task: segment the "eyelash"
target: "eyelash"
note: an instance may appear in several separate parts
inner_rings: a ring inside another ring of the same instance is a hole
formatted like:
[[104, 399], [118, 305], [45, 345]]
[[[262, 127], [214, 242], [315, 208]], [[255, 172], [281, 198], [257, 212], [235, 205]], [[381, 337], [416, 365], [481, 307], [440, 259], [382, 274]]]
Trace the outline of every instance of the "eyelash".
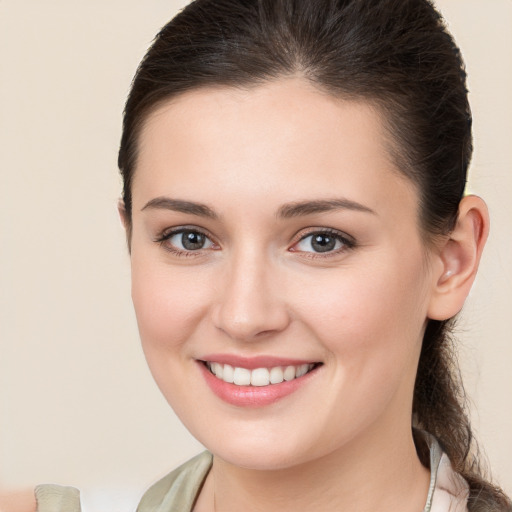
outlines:
[[[334, 257], [353, 249], [356, 247], [356, 243], [353, 238], [340, 231], [330, 228], [310, 228], [307, 232], [303, 232], [297, 236], [292, 246], [289, 250], [292, 252], [301, 252], [304, 257], [314, 259]], [[328, 236], [335, 239], [335, 241], [341, 243], [341, 247], [337, 249], [324, 252], [306, 251], [297, 251], [292, 248], [294, 247], [308, 238], [316, 235]]]
[[164, 249], [179, 257], [196, 257], [201, 255], [203, 249], [191, 250], [183, 250], [178, 248], [167, 242], [174, 236], [186, 233], [199, 234], [203, 236], [215, 246], [218, 245], [213, 241], [213, 237], [206, 232], [198, 228], [185, 226], [176, 228], [169, 231], [165, 231], [154, 240], [155, 242], [160, 244]]
[[[293, 244], [289, 250], [291, 252], [300, 252], [305, 257], [313, 259], [320, 258], [327, 258], [339, 255], [339, 254], [355, 248], [356, 244], [355, 240], [344, 233], [331, 228], [311, 228], [305, 233], [303, 232], [295, 237]], [[190, 227], [185, 226], [172, 229], [169, 231], [165, 231], [153, 241], [160, 244], [164, 249], [179, 257], [196, 257], [201, 255], [204, 249], [210, 249], [210, 247], [193, 250], [182, 250], [167, 242], [174, 236], [186, 233], [198, 234], [203, 236], [217, 249], [218, 245], [214, 242], [213, 237], [206, 232], [196, 227]], [[325, 253], [312, 251], [302, 251], [294, 250], [293, 248], [308, 238], [316, 235], [321, 235], [330, 237], [341, 243], [341, 247], [334, 250], [325, 251]]]

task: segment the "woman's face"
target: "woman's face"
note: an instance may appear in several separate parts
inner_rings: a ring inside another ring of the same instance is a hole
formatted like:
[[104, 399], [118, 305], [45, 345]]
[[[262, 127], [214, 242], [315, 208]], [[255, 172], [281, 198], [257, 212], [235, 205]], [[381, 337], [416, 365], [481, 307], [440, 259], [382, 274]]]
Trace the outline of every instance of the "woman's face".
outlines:
[[236, 465], [255, 468], [283, 468], [347, 450], [410, 432], [412, 391], [429, 302], [432, 276], [418, 226], [418, 197], [414, 186], [397, 171], [388, 153], [385, 134], [377, 112], [365, 103], [332, 99], [299, 79], [284, 79], [246, 91], [224, 88], [196, 90], [169, 102], [150, 115], [140, 136], [140, 152], [133, 184], [132, 293], [144, 351], [157, 384], [184, 424], [211, 452]]

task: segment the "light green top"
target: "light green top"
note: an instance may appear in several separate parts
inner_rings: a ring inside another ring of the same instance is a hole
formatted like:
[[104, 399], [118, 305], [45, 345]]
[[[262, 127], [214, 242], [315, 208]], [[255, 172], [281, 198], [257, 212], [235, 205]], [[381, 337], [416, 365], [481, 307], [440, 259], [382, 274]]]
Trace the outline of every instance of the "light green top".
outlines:
[[[213, 458], [209, 452], [203, 452], [173, 471], [148, 489], [139, 504], [136, 512], [192, 512], [194, 504], [212, 464]], [[467, 484], [461, 476], [454, 473], [447, 457], [442, 451], [437, 441], [430, 435], [424, 432], [424, 437], [430, 449], [430, 458], [431, 478], [426, 505], [423, 512], [466, 512], [468, 491]], [[79, 493], [76, 489], [51, 485], [45, 485], [36, 487], [36, 497], [38, 504], [37, 512], [81, 512]]]
[[80, 499], [79, 491], [72, 487], [67, 487], [56, 485], [50, 485], [40, 485], [35, 488], [35, 495], [37, 503], [37, 512], [81, 512]]

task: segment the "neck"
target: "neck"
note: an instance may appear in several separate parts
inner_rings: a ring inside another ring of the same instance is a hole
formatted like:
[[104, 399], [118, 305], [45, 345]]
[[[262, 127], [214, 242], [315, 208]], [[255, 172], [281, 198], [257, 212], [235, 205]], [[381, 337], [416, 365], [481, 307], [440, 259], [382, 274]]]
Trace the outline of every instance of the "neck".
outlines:
[[368, 432], [339, 449], [325, 456], [290, 468], [266, 471], [241, 468], [215, 457], [209, 480], [204, 490], [211, 495], [211, 504], [215, 495], [215, 512], [229, 512], [233, 510], [245, 510], [249, 512], [289, 512], [298, 510], [347, 511], [369, 512], [377, 510], [382, 511], [405, 512], [422, 510], [425, 504], [430, 476], [428, 470], [421, 465], [416, 452], [411, 431], [409, 427], [400, 432], [396, 430], [384, 438], [382, 432]]

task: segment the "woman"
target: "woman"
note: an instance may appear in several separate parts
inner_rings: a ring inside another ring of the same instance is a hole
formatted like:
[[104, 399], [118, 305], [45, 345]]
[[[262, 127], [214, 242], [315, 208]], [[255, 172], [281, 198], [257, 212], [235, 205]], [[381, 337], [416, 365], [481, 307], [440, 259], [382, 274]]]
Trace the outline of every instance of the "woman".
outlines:
[[[132, 260], [132, 294], [145, 354], [156, 382], [185, 425], [209, 450], [151, 488], [140, 502], [139, 511], [322, 510], [511, 510], [510, 501], [480, 475], [456, 370], [450, 357], [449, 321], [460, 311], [474, 279], [489, 227], [486, 204], [475, 196], [463, 196], [471, 150], [471, 120], [461, 56], [433, 7], [426, 0], [394, 1], [197, 0], [163, 28], [137, 71], [126, 107], [119, 162], [124, 181], [123, 201], [120, 207]], [[48, 495], [54, 489], [38, 488], [39, 510], [49, 507]]]

